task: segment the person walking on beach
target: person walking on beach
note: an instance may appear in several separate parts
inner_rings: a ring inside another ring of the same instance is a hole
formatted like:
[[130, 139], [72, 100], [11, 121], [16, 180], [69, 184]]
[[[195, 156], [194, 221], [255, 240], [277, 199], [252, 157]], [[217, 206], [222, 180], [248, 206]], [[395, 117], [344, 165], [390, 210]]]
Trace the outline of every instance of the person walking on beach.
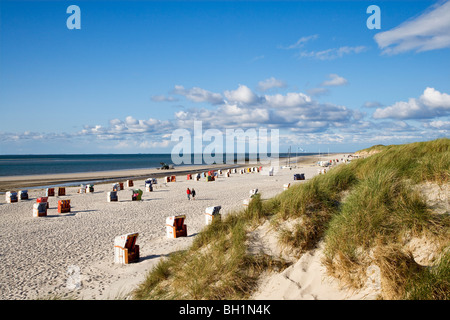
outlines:
[[195, 197], [196, 193], [193, 187], [191, 191], [192, 199], [193, 200], [195, 200]]
[[187, 188], [187, 192], [186, 190], [188, 200], [190, 200], [190, 196], [191, 192], [189, 188]]

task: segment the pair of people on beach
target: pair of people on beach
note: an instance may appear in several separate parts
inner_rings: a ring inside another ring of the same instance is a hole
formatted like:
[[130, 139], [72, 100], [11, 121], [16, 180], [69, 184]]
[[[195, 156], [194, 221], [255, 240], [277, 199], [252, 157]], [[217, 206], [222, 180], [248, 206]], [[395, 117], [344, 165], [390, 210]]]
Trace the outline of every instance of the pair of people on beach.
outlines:
[[190, 196], [192, 196], [192, 199], [195, 200], [195, 195], [196, 193], [194, 189], [193, 190], [193, 187], [191, 191], [188, 187], [187, 190], [187, 192], [186, 190], [188, 200], [190, 200]]

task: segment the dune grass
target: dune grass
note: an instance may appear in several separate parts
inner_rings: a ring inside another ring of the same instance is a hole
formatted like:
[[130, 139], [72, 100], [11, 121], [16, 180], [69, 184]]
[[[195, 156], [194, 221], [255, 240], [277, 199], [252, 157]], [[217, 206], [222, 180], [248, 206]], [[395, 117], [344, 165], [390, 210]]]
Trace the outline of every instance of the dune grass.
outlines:
[[214, 219], [212, 224], [204, 228], [196, 237], [191, 247], [187, 250], [172, 254], [169, 259], [161, 260], [158, 264], [149, 274], [146, 280], [134, 293], [135, 299], [192, 299], [196, 300], [205, 299], [246, 299], [256, 287], [259, 276], [264, 270], [275, 270], [279, 271], [287, 267], [286, 263], [263, 254], [253, 255], [248, 254], [246, 244], [248, 229], [253, 225], [257, 225], [267, 213], [258, 193], [250, 203], [247, 209], [241, 212], [228, 214], [224, 219]]
[[[281, 226], [281, 221], [292, 220], [298, 221], [293, 229], [278, 228], [280, 243], [301, 253], [314, 248], [322, 239], [325, 244], [325, 262], [328, 272], [354, 288], [360, 288], [365, 280], [367, 267], [371, 264], [377, 264], [381, 273], [384, 299], [448, 299], [450, 290], [448, 278], [449, 272], [450, 223], [449, 214], [437, 215], [430, 211], [423, 198], [414, 186], [427, 181], [442, 185], [450, 183], [450, 139], [440, 139], [432, 141], [393, 146], [373, 146], [382, 151], [364, 159], [355, 160], [348, 164], [339, 166], [302, 184], [298, 184], [269, 200], [262, 201], [259, 195], [253, 199], [247, 209], [228, 215], [222, 220], [216, 220], [197, 235], [193, 244], [188, 250], [172, 254], [169, 259], [162, 260], [149, 274], [146, 280], [136, 291], [134, 297], [138, 299], [247, 299], [257, 286], [259, 275], [265, 270], [282, 270], [287, 264], [266, 255], [248, 255], [246, 242], [248, 232], [270, 218], [275, 225]], [[425, 268], [416, 264], [410, 253], [403, 250], [402, 243], [408, 239], [422, 236], [432, 237], [440, 242], [441, 258], [434, 266]]]

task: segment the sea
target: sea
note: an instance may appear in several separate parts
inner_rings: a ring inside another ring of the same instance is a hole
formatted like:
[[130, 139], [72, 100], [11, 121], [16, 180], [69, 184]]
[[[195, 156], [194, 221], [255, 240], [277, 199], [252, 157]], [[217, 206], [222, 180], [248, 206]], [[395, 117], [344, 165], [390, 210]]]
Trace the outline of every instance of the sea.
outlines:
[[[172, 154], [69, 154], [63, 154], [61, 155], [0, 155], [0, 176], [14, 176], [27, 175], [50, 174], [95, 172], [119, 170], [130, 169], [151, 169], [160, 168], [163, 164], [173, 165]], [[295, 156], [303, 156], [316, 155], [313, 153], [301, 153], [296, 154], [280, 153], [278, 158], [283, 158], [283, 164]], [[244, 159], [249, 159], [249, 155], [239, 154], [234, 155], [235, 162], [243, 163]], [[173, 166], [178, 167], [188, 165], [194, 165], [194, 159], [195, 155], [191, 155], [191, 163], [176, 165]], [[223, 163], [231, 164], [226, 159], [226, 155], [222, 155]], [[250, 157], [250, 159], [255, 159], [255, 157]], [[203, 161], [203, 165], [208, 164]]]

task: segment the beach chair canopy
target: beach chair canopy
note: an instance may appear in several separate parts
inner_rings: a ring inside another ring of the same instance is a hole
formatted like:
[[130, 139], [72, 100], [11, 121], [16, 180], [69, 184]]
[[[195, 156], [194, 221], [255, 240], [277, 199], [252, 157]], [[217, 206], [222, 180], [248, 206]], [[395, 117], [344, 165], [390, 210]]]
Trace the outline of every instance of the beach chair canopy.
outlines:
[[181, 227], [183, 224], [186, 217], [185, 215], [179, 215], [177, 216], [170, 216], [166, 218], [166, 225], [171, 226]]
[[117, 246], [128, 249], [133, 249], [135, 246], [137, 238], [139, 234], [140, 233], [129, 233], [119, 236], [115, 237], [114, 241], [114, 245]]
[[221, 208], [221, 206], [210, 206], [212, 207], [208, 207], [205, 209], [205, 213], [212, 215], [220, 214], [219, 213], [219, 212]]

